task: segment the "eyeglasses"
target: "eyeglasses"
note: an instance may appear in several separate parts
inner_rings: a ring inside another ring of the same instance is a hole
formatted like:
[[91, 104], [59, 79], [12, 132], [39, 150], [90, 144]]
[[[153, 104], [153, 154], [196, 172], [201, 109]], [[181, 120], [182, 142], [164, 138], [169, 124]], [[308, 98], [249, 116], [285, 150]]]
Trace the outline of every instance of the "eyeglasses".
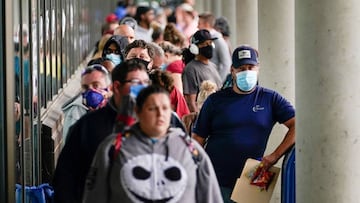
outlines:
[[95, 65], [91, 65], [87, 67], [82, 71], [81, 76], [83, 76], [87, 74], [91, 73], [95, 70], [102, 72], [107, 75], [108, 73], [109, 75], [109, 73], [105, 67], [99, 64], [93, 64]]
[[130, 80], [125, 80], [124, 83], [131, 83], [131, 85], [137, 85], [141, 84], [142, 85], [151, 85], [151, 80], [147, 79], [148, 80], [143, 80], [143, 81], [139, 79], [132, 79]]

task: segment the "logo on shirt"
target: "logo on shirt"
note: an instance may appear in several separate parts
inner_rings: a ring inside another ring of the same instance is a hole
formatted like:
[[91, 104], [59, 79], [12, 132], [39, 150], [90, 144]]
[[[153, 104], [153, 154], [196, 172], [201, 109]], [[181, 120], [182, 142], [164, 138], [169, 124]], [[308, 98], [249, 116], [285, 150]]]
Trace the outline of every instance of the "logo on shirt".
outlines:
[[264, 107], [259, 106], [261, 105], [257, 105], [252, 108], [253, 112], [256, 112], [264, 110]]

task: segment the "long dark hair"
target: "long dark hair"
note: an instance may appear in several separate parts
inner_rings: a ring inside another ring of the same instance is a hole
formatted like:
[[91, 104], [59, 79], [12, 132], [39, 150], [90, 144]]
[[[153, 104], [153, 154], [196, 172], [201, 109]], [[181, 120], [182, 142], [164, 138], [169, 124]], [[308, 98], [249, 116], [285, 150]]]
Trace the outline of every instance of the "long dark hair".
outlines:
[[184, 48], [182, 52], [182, 59], [185, 65], [186, 65], [195, 58], [195, 55], [194, 54], [190, 52], [189, 48]]

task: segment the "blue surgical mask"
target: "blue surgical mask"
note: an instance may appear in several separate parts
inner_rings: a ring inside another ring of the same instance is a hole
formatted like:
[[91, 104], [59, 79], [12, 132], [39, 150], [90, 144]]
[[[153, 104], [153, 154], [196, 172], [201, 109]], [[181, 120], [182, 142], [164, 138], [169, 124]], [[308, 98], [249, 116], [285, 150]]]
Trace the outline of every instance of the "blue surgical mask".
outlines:
[[169, 64], [162, 64], [160, 67], [161, 70], [164, 71], [165, 71], [168, 65]]
[[246, 92], [252, 90], [255, 86], [257, 83], [257, 71], [249, 70], [245, 71], [243, 71], [236, 73], [236, 84], [238, 88], [242, 91]]
[[114, 65], [115, 66], [121, 63], [122, 59], [121, 61], [121, 56], [116, 54], [112, 54], [114, 53], [110, 54], [107, 54], [106, 57], [107, 58], [111, 60]]
[[130, 96], [134, 98], [136, 98], [141, 90], [147, 86], [148, 85], [139, 84], [135, 84], [137, 85], [131, 85], [130, 88]]
[[104, 97], [103, 94], [95, 90], [91, 89], [90, 89], [82, 93], [83, 98], [83, 102], [87, 107], [91, 107], [93, 109], [98, 109], [96, 108], [100, 107], [106, 102]]

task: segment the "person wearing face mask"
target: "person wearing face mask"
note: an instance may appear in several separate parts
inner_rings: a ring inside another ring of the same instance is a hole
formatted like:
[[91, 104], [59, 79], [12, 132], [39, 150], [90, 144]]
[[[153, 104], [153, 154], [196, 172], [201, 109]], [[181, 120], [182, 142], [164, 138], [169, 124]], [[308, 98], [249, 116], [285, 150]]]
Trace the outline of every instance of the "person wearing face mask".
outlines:
[[109, 89], [110, 83], [110, 77], [108, 71], [102, 65], [98, 64], [94, 64], [89, 66], [85, 68], [81, 76], [81, 93], [77, 95], [71, 99], [62, 106], [62, 110], [64, 114], [63, 137], [63, 146], [66, 140], [69, 129], [73, 124], [89, 111], [92, 111], [101, 108], [105, 106], [110, 95]]
[[135, 110], [138, 122], [119, 133], [115, 133], [103, 140], [97, 151], [88, 176], [86, 182], [84, 193], [83, 203], [119, 203], [146, 203], [154, 202], [203, 203], [223, 203], [218, 183], [210, 160], [202, 147], [181, 130], [170, 126], [171, 114], [171, 100], [167, 91], [156, 85], [151, 85], [142, 90], [136, 99]]
[[[113, 133], [117, 127], [116, 124], [119, 119], [123, 119], [124, 111], [128, 116], [126, 118], [129, 123], [134, 121], [134, 115], [133, 102], [140, 90], [151, 83], [147, 70], [147, 63], [138, 58], [133, 58], [122, 62], [114, 68], [111, 73], [112, 85], [112, 96], [104, 107], [88, 113], [83, 116], [70, 128], [65, 145], [60, 154], [56, 167], [52, 183], [55, 192], [54, 199], [55, 202], [81, 202], [86, 176], [89, 170], [95, 153], [101, 141]], [[171, 126], [178, 126], [171, 115]]]
[[131, 43], [126, 46], [124, 50], [124, 56], [125, 60], [133, 59], [136, 58], [140, 59], [147, 63], [147, 68], [148, 72], [150, 72], [153, 66], [153, 59], [155, 56], [155, 51], [152, 45], [151, 47], [146, 41], [140, 39], [136, 39], [138, 40], [135, 40]]
[[127, 38], [129, 43], [132, 43], [135, 39], [135, 32], [133, 28], [129, 25], [125, 24], [120, 24], [114, 31], [114, 35], [119, 35]]
[[216, 40], [218, 38], [212, 38], [208, 30], [198, 30], [192, 37], [190, 42], [191, 42], [189, 49], [190, 52], [195, 55], [195, 58], [186, 64], [185, 68], [182, 74], [183, 89], [183, 93], [188, 105], [190, 112], [198, 112], [199, 110], [196, 104], [196, 98], [200, 88], [201, 83], [205, 80], [209, 80], [213, 82], [217, 85], [217, 88], [220, 88], [222, 82], [219, 74], [216, 68], [216, 65], [209, 60], [212, 58], [213, 48], [213, 40]]
[[216, 30], [214, 28], [215, 23], [216, 19], [214, 15], [211, 13], [206, 12], [199, 15], [198, 28], [201, 29], [205, 29], [209, 31], [212, 37], [217, 37], [218, 39], [214, 41], [214, 42], [216, 49], [213, 49], [213, 56], [211, 59], [212, 62], [217, 65], [217, 70], [223, 82], [226, 78], [227, 74], [229, 74], [229, 69], [231, 66], [231, 54], [230, 54], [228, 46], [222, 34]]
[[[232, 61], [231, 74], [233, 85], [210, 95], [203, 105], [199, 114], [193, 130], [193, 138], [203, 145], [213, 163], [223, 196], [224, 202], [231, 202], [230, 197], [236, 181], [240, 177], [245, 163], [248, 158], [261, 160], [265, 171], [273, 165], [295, 144], [295, 109], [285, 98], [275, 91], [262, 87], [258, 85], [259, 63], [257, 50], [249, 46], [245, 45], [236, 48], [232, 55]], [[264, 152], [273, 127], [277, 122], [284, 125], [288, 130], [281, 144], [270, 154], [264, 156]]]
[[128, 39], [125, 37], [118, 35], [114, 35], [110, 37], [105, 44], [103, 50], [102, 57], [105, 57], [111, 60], [114, 65], [115, 66], [119, 64], [124, 60], [124, 56], [123, 51], [125, 48], [129, 43]]
[[[126, 60], [135, 60], [140, 61], [146, 65], [147, 69], [148, 74], [157, 69], [154, 66], [156, 51], [155, 49], [159, 48], [162, 52], [161, 47], [155, 47], [153, 43], [148, 43], [143, 40], [136, 40], [127, 46], [126, 47], [124, 51], [125, 59]], [[177, 127], [181, 128], [185, 131], [185, 127], [183, 124], [181, 120], [176, 114], [175, 112], [172, 112], [171, 123], [171, 125]]]
[[[60, 154], [56, 167], [53, 180], [53, 186], [55, 193], [54, 198], [55, 202], [82, 202], [81, 200], [85, 183], [85, 179], [91, 164], [94, 155], [101, 141], [112, 133], [117, 120], [118, 113], [123, 110], [133, 111], [131, 107], [127, 106], [131, 94], [136, 94], [139, 90], [141, 85], [145, 86], [149, 84], [150, 80], [147, 71], [146, 64], [137, 59], [132, 59], [122, 62], [114, 68], [111, 74], [112, 82], [112, 96], [104, 107], [85, 114], [70, 128], [65, 145]], [[90, 95], [99, 95], [94, 92]], [[96, 96], [93, 102], [98, 101]]]

